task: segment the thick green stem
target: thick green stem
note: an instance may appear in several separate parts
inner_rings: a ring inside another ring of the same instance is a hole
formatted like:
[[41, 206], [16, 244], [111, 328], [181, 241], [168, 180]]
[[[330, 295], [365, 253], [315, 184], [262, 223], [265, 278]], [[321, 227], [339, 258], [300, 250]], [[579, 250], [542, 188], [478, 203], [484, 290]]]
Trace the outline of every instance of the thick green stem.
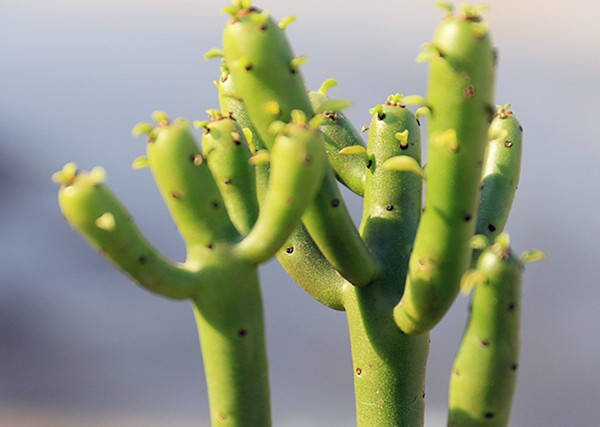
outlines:
[[357, 423], [358, 427], [372, 427], [423, 426], [425, 399], [425, 372], [429, 346], [429, 333], [414, 337], [403, 334], [395, 325], [392, 316], [393, 302], [400, 297], [398, 281], [389, 279], [377, 280], [366, 288], [346, 287], [344, 302], [347, 314], [351, 341], [354, 375]]
[[448, 427], [504, 427], [508, 425], [517, 376], [519, 352], [519, 319], [521, 290], [522, 262], [507, 248], [497, 243], [489, 249], [483, 252], [476, 267], [480, 277], [475, 289], [469, 321], [453, 368], [450, 385]]
[[421, 219], [415, 240], [404, 294], [395, 309], [394, 316], [399, 327], [407, 334], [415, 335], [428, 331], [438, 323], [450, 307], [458, 293], [461, 276], [469, 266], [471, 253], [470, 240], [474, 232], [479, 193], [479, 183], [489, 124], [493, 114], [494, 56], [490, 38], [479, 18], [463, 16], [449, 17], [440, 25], [434, 38], [435, 54], [431, 61], [427, 100], [431, 105], [431, 118], [429, 124], [429, 146], [426, 170], [427, 179], [425, 211]]
[[[267, 14], [253, 9], [238, 12], [225, 27], [223, 38], [224, 51], [227, 65], [234, 79], [237, 92], [241, 98], [255, 127], [268, 149], [272, 148], [275, 137], [270, 126], [276, 121], [289, 122], [293, 110], [301, 110], [309, 119], [315, 115], [290, 46], [283, 32]], [[366, 285], [377, 275], [377, 264], [362, 241], [343, 202], [331, 166], [327, 165], [323, 184], [314, 202], [307, 209], [302, 221], [323, 255], [341, 275], [357, 286]]]
[[[257, 274], [253, 267], [244, 269], [237, 268], [233, 277], [223, 277], [221, 282], [215, 286], [214, 292], [206, 292], [202, 297], [194, 300], [194, 310], [200, 338], [209, 396], [212, 426], [245, 427], [251, 426], [262, 427], [271, 426], [267, 361], [265, 343], [263, 313]], [[231, 271], [218, 273], [228, 276], [232, 275]]]

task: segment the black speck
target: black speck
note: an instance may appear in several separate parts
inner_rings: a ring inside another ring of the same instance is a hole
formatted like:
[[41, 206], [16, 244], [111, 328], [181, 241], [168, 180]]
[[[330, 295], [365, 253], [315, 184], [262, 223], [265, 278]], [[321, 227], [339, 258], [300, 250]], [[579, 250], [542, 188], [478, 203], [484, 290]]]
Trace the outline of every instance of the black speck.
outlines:
[[496, 229], [496, 227], [492, 224], [488, 224], [488, 229], [490, 232], [494, 232]]
[[248, 71], [252, 70], [253, 66], [252, 64], [248, 64], [245, 66], [245, 70]]
[[391, 204], [387, 204], [386, 206], [386, 210], [389, 211], [393, 210], [394, 208], [395, 207]]
[[294, 246], [290, 246], [286, 248], [286, 253], [291, 254], [294, 252]]
[[227, 178], [229, 179], [225, 179], [224, 182], [226, 185], [232, 184], [230, 183], [232, 182], [231, 179]]
[[386, 118], [386, 114], [384, 113], [378, 113], [378, 120], [384, 120]]
[[489, 342], [488, 340], [485, 339], [481, 340], [481, 342], [482, 346], [487, 347], [488, 347], [490, 343]]
[[138, 262], [141, 264], [145, 264], [147, 261], [147, 257], [143, 255], [138, 257]]
[[340, 203], [338, 199], [333, 199], [331, 203], [332, 206], [335, 207], [339, 206], [339, 202]]
[[518, 365], [517, 364], [513, 364], [513, 366], [512, 364], [510, 368], [511, 370], [512, 371], [516, 371], [518, 369]]
[[514, 303], [510, 303], [508, 306], [508, 310], [510, 311], [514, 311], [515, 307], [516, 309], [516, 304]]
[[473, 217], [469, 214], [468, 214], [464, 216], [464, 220], [465, 222], [469, 222], [472, 218]]
[[488, 413], [484, 413], [486, 414], [484, 415], [486, 419], [490, 419], [494, 417], [494, 414], [491, 412], [486, 412]]
[[372, 160], [369, 160], [366, 166], [368, 167], [366, 168], [370, 168], [372, 165]]
[[217, 201], [213, 201], [211, 204], [213, 208], [217, 209], [218, 207], [219, 209], [219, 202]]
[[243, 337], [247, 335], [247, 331], [244, 329], [240, 329], [238, 332], [238, 336]]

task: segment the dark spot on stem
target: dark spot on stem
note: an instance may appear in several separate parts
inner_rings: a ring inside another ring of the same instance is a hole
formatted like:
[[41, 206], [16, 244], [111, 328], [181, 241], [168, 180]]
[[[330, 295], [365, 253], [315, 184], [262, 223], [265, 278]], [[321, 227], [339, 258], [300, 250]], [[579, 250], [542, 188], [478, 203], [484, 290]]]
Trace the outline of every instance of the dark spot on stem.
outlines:
[[247, 335], [247, 331], [244, 329], [240, 329], [238, 332], [238, 336], [243, 337]]
[[423, 398], [424, 400], [426, 395], [424, 391], [421, 396], [422, 400]]
[[246, 71], [251, 71], [253, 67], [253, 64], [250, 63], [246, 65], [245, 68]]
[[516, 309], [516, 304], [514, 303], [510, 303], [508, 306], [508, 310], [510, 311], [514, 311], [515, 307]]
[[504, 142], [504, 146], [507, 148], [511, 148], [513, 145], [512, 141], [511, 140], [507, 140]]
[[210, 129], [207, 125], [205, 128], [204, 126], [203, 134], [205, 134], [205, 135], [210, 133]]
[[419, 127], [420, 126], [421, 126], [420, 120], [418, 119], [416, 119], [416, 121]]
[[460, 371], [457, 369], [456, 368], [453, 372], [455, 376], [460, 376]]
[[494, 414], [491, 412], [486, 412], [488, 413], [484, 413], [486, 414], [484, 415], [486, 419], [490, 419], [494, 417]]
[[372, 160], [369, 160], [367, 163], [366, 167], [369, 168], [372, 166]]
[[294, 203], [295, 200], [293, 196], [288, 196], [286, 200], [286, 203], [290, 204]]
[[523, 132], [523, 128], [520, 124], [519, 128], [520, 132]]
[[469, 214], [468, 214], [464, 216], [464, 220], [465, 222], [469, 222], [472, 218], [473, 217]]
[[490, 232], [494, 232], [496, 229], [496, 227], [492, 224], [488, 224], [488, 229]]
[[147, 261], [147, 257], [143, 255], [142, 255], [138, 257], [138, 262], [141, 264], [145, 264]]
[[496, 66], [498, 61], [498, 50], [497, 48], [493, 48], [492, 54], [493, 56], [493, 65]]
[[386, 114], [381, 112], [379, 112], [377, 116], [378, 120], [384, 120], [386, 118]]
[[227, 178], [229, 179], [225, 179], [224, 182], [224, 184], [228, 185], [231, 184], [232, 180], [231, 182], [231, 179]]
[[296, 74], [297, 72], [297, 71], [294, 67], [290, 67], [289, 70], [291, 74]]
[[213, 249], [213, 247], [214, 247], [212, 242], [208, 244], [207, 247], [209, 249]]
[[176, 191], [172, 191], [170, 194], [171, 198], [175, 199], [179, 199], [180, 197], [180, 196]]
[[513, 366], [512, 364], [510, 368], [511, 370], [512, 371], [516, 371], [518, 369], [518, 365], [517, 364], [513, 364]]
[[219, 208], [219, 201], [212, 201], [211, 206], [212, 204], [212, 207], [216, 209]]
[[466, 98], [470, 98], [474, 96], [475, 92], [475, 88], [473, 85], [469, 85], [464, 89], [463, 93]]
[[259, 27], [261, 31], [266, 31], [268, 27], [266, 24], [263, 24]]
[[312, 156], [308, 154], [306, 154], [304, 158], [304, 162], [307, 164], [311, 163], [312, 159]]
[[360, 376], [362, 372], [361, 368], [356, 368], [356, 370], [355, 370], [357, 375]]
[[386, 208], [387, 211], [390, 211], [394, 209], [394, 206], [391, 204], [387, 204], [385, 208]]
[[294, 246], [290, 246], [286, 248], [286, 253], [288, 254], [292, 254], [294, 251]]
[[482, 340], [481, 341], [481, 345], [485, 347], [488, 347], [490, 343], [489, 342], [488, 340], [484, 339]]
[[331, 121], [335, 122], [337, 119], [337, 113], [332, 111], [328, 111], [323, 113], [325, 117]]
[[338, 199], [333, 199], [331, 203], [332, 206], [335, 207], [339, 206], [339, 202], [340, 203]]
[[219, 419], [223, 420], [227, 419], [227, 418], [226, 414], [222, 413], [219, 413], [218, 415]]

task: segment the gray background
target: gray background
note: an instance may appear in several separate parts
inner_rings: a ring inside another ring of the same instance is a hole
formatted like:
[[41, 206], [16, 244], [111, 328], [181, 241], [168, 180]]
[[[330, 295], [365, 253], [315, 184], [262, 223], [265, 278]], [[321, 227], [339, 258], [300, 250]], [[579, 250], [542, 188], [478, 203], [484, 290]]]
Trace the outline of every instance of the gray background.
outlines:
[[[71, 159], [86, 169], [101, 163], [108, 171], [108, 183], [129, 208], [143, 231], [164, 253], [179, 261], [184, 257], [183, 245], [147, 171], [131, 171], [130, 162], [144, 151], [144, 141], [130, 138], [131, 126], [159, 107], [174, 116], [205, 119], [204, 110], [218, 105], [212, 81], [217, 76], [218, 61], [206, 62], [201, 54], [220, 43], [220, 33], [227, 18], [218, 12], [227, 2], [202, 0], [141, 1], [7, 0], [0, 1], [0, 304], [0, 425], [15, 426], [176, 426], [207, 425], [207, 403], [199, 347], [189, 304], [169, 302], [137, 289], [96, 254], [63, 222], [56, 203], [56, 188], [49, 175]], [[538, 247], [548, 251], [548, 261], [527, 267], [523, 306], [522, 363], [511, 425], [597, 427], [600, 398], [598, 355], [600, 344], [594, 322], [599, 310], [598, 263], [598, 89], [600, 34], [597, 21], [600, 9], [593, 1], [554, 2], [505, 0], [489, 2], [493, 37], [500, 51], [497, 103], [511, 102], [525, 129], [523, 174], [508, 227], [516, 250]], [[301, 2], [266, 0], [259, 4], [278, 18], [295, 13], [299, 19], [287, 29], [297, 55], [310, 56], [302, 71], [311, 89], [332, 76], [341, 83], [330, 94], [355, 101], [348, 113], [358, 127], [369, 120], [367, 110], [391, 93], [425, 93], [427, 67], [413, 60], [443, 15], [432, 3], [395, 0], [329, 2], [310, 0]], [[262, 268], [275, 426], [351, 426], [354, 422], [351, 358], [344, 314], [323, 308], [294, 284], [274, 261]], [[461, 296], [445, 320], [434, 330], [428, 372], [428, 426], [444, 426], [448, 376], [465, 321], [466, 299]], [[361, 212], [360, 200], [345, 193], [357, 221]]]

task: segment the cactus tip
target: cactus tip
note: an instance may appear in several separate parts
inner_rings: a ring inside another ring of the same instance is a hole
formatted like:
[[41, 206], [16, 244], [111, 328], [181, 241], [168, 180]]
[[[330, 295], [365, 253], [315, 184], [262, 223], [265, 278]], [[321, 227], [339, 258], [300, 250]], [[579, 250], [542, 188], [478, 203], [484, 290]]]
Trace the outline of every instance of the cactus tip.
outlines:
[[75, 163], [71, 162], [65, 164], [62, 170], [55, 172], [52, 176], [52, 181], [56, 183], [62, 184], [66, 184], [73, 180], [77, 173], [77, 167]]
[[460, 17], [465, 20], [479, 22], [481, 19], [481, 14], [487, 10], [487, 6], [481, 4], [475, 5], [471, 5], [464, 3], [460, 3]]
[[217, 109], [207, 109], [205, 111], [212, 121], [219, 120], [224, 115]]
[[163, 111], [160, 110], [156, 110], [152, 112], [152, 118], [159, 126], [163, 126], [169, 124], [169, 118], [167, 114]]

